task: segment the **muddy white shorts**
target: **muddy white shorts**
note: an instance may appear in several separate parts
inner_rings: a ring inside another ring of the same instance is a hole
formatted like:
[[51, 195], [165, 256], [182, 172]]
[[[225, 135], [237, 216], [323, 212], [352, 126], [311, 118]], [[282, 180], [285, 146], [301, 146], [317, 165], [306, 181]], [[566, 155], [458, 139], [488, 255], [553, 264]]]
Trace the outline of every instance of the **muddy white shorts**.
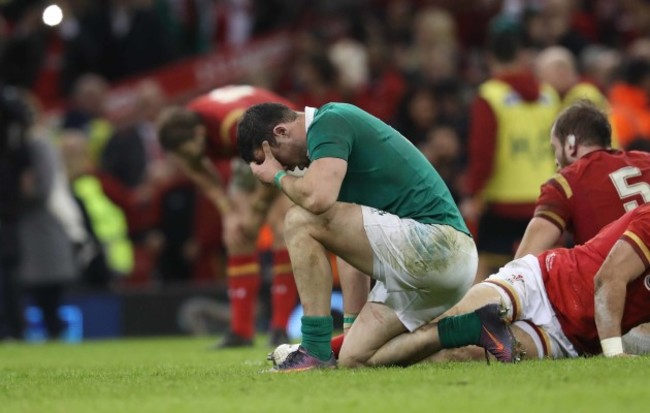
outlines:
[[528, 255], [512, 261], [501, 268], [498, 272], [487, 279], [482, 284], [496, 288], [509, 308], [509, 317], [513, 320], [513, 324], [520, 328], [532, 337], [536, 344], [540, 358], [545, 357], [560, 358], [577, 357], [578, 353], [563, 332], [558, 319], [547, 296], [538, 260], [534, 255]]
[[382, 303], [393, 309], [400, 320], [408, 330], [412, 331], [443, 313], [459, 301], [470, 288], [474, 280], [478, 261], [475, 243], [470, 236], [448, 225], [424, 224], [411, 219], [402, 219], [395, 215], [362, 205], [363, 224], [373, 251], [373, 278], [377, 281], [369, 296], [369, 301]]

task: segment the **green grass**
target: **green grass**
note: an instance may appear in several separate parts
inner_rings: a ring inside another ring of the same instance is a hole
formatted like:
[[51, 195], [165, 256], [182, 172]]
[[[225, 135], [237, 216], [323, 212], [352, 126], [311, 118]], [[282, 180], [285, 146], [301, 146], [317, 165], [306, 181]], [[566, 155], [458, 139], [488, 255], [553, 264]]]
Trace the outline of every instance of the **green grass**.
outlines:
[[78, 345], [52, 344], [33, 345], [21, 344], [0, 344], [0, 412], [89, 412], [302, 412], [373, 412], [409, 413], [414, 412], [500, 412], [586, 412], [649, 412], [650, 357], [619, 359], [598, 358], [557, 361], [532, 361], [514, 365], [486, 364], [477, 362], [418, 365], [407, 369], [395, 368], [318, 371], [295, 374], [271, 374], [262, 372], [269, 367], [264, 359], [267, 349], [261, 342], [253, 348], [243, 350], [207, 351], [213, 339], [159, 339], [86, 342]]

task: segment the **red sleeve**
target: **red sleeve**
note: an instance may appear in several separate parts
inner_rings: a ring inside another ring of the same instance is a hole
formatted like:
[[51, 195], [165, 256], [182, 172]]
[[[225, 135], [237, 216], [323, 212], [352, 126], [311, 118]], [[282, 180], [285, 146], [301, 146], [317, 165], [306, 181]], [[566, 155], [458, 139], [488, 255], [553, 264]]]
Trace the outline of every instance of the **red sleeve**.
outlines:
[[469, 137], [469, 164], [466, 189], [469, 195], [473, 195], [481, 191], [485, 186], [493, 170], [493, 165], [496, 149], [496, 145], [497, 125], [496, 118], [489, 104], [482, 98], [478, 98], [474, 100], [471, 109], [471, 117]]
[[621, 239], [629, 243], [637, 253], [645, 265], [646, 269], [650, 267], [650, 204], [645, 204], [635, 210], [636, 215], [631, 221], [622, 236]]
[[104, 192], [110, 200], [127, 213], [133, 206], [136, 203], [134, 198], [130, 189], [108, 174], [99, 171], [96, 175], [100, 181]]
[[160, 218], [160, 193], [156, 191], [149, 202], [141, 202], [136, 195], [136, 191], [122, 184], [117, 180], [108, 174], [99, 172], [97, 176], [101, 183], [103, 191], [109, 199], [122, 209], [125, 215], [130, 233], [136, 232], [149, 229], [156, 225]]
[[541, 193], [537, 201], [534, 216], [548, 220], [555, 225], [562, 231], [567, 227], [570, 222], [572, 214], [569, 200], [570, 194], [566, 193], [571, 190], [566, 178], [559, 174], [542, 185], [541, 189]]

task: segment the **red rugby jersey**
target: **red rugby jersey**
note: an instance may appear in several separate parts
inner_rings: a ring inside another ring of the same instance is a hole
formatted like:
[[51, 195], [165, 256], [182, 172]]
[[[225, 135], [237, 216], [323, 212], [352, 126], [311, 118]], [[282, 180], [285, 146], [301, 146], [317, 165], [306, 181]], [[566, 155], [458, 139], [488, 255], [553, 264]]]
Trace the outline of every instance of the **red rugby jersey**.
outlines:
[[260, 88], [244, 85], [232, 85], [215, 89], [208, 93], [199, 97], [188, 104], [187, 107], [198, 114], [207, 130], [207, 153], [210, 158], [215, 159], [231, 158], [237, 154], [237, 122], [246, 109], [251, 106], [259, 103], [272, 102], [282, 103], [294, 109], [294, 105], [289, 101], [270, 91]]
[[605, 226], [637, 206], [650, 201], [650, 153], [631, 151], [600, 150], [588, 154], [562, 170], [542, 186], [541, 193], [536, 205], [535, 216], [547, 219], [562, 230], [567, 229], [573, 236], [576, 244], [583, 244], [593, 237]]
[[542, 253], [538, 257], [548, 297], [554, 308], [565, 334], [580, 352], [587, 354], [599, 354], [601, 350], [595, 322], [594, 297], [594, 277], [614, 244], [620, 239], [629, 243], [635, 250], [646, 266], [646, 272], [628, 285], [624, 315], [621, 325], [623, 334], [638, 324], [650, 321], [650, 276], [647, 270], [650, 266], [650, 204], [645, 204], [627, 213], [606, 227], [587, 243], [572, 249], [556, 249]]

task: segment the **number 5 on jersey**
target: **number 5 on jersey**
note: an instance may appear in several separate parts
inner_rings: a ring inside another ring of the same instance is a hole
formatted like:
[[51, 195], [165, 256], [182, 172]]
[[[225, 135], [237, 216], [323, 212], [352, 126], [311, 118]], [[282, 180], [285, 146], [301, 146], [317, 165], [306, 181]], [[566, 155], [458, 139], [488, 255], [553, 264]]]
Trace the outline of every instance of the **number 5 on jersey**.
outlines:
[[647, 203], [650, 202], [650, 185], [646, 182], [639, 182], [631, 184], [627, 182], [628, 179], [641, 176], [642, 172], [639, 168], [631, 166], [627, 166], [610, 173], [609, 176], [617, 191], [621, 200], [624, 202], [623, 206], [626, 212], [628, 212], [634, 209], [639, 205], [636, 200], [632, 200], [625, 202], [625, 199], [633, 196], [640, 195], [643, 199], [643, 203]]

